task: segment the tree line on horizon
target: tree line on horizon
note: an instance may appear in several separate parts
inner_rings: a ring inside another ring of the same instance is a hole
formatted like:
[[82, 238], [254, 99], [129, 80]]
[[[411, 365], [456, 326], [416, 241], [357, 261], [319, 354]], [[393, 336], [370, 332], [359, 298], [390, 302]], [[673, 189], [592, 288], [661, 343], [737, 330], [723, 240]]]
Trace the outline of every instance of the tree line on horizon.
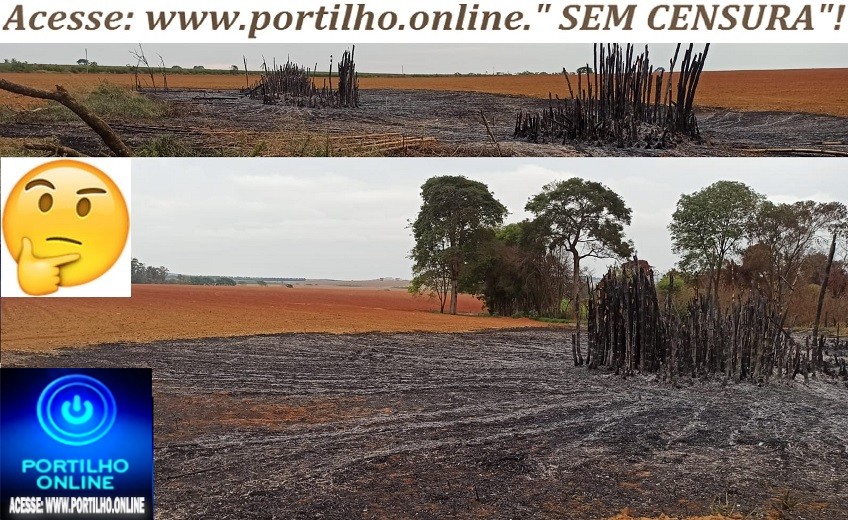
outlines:
[[[422, 204], [416, 220], [410, 224], [415, 244], [409, 255], [414, 264], [410, 292], [431, 294], [439, 299], [440, 311], [455, 314], [458, 292], [477, 295], [492, 315], [552, 318], [576, 318], [588, 293], [588, 274], [580, 262], [588, 257], [634, 262], [636, 246], [625, 232], [633, 214], [621, 196], [603, 184], [575, 177], [546, 184], [524, 207], [533, 217], [505, 225], [507, 210], [484, 183], [453, 174], [429, 178], [421, 187]], [[825, 313], [834, 322], [848, 322], [848, 211], [842, 202], [801, 201], [794, 203], [774, 203], [742, 182], [721, 180], [691, 194], [681, 195], [668, 228], [672, 250], [680, 259], [675, 268], [657, 281], [658, 290], [683, 302], [705, 293], [719, 301], [729, 301], [738, 291], [757, 290], [783, 309], [790, 309], [800, 323], [814, 323], [815, 308], [827, 303]], [[844, 258], [835, 259], [835, 251], [841, 246]], [[638, 261], [649, 269], [649, 258]]]
[[[33, 63], [15, 58], [4, 58], [0, 65], [0, 72], [46, 72], [78, 74], [83, 73], [112, 74], [134, 74], [138, 67], [131, 64], [119, 65], [107, 65], [83, 58], [78, 59], [75, 63], [60, 64], [56, 63]], [[535, 71], [526, 70], [519, 72], [505, 72], [487, 71], [483, 73], [470, 71], [464, 72], [415, 73], [379, 72], [365, 72], [359, 74], [364, 77], [373, 76], [385, 77], [484, 76], [557, 76], [563, 74], [558, 71]], [[223, 74], [232, 75], [244, 75], [244, 69], [238, 65], [207, 68], [205, 65], [172, 65], [165, 67], [159, 67], [159, 71], [163, 68], [170, 74], [213, 75]], [[263, 74], [266, 69], [254, 65], [247, 72], [252, 75]], [[584, 72], [591, 72], [591, 68], [583, 66], [576, 70]], [[318, 70], [315, 74], [326, 75], [327, 71]]]
[[164, 266], [158, 266], [146, 265], [136, 258], [132, 258], [131, 265], [131, 284], [171, 284], [194, 285], [225, 286], [236, 286], [237, 282], [232, 277], [189, 275], [178, 274], [172, 276], [168, 268]]

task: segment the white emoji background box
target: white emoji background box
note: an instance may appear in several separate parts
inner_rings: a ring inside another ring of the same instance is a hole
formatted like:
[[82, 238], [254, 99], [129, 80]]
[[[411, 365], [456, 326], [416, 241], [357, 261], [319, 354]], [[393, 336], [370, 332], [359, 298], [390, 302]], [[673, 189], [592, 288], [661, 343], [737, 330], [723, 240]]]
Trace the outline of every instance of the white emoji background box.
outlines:
[[[129, 220], [126, 242], [119, 256], [112, 266], [100, 276], [88, 282], [73, 286], [61, 286], [54, 292], [40, 297], [131, 297], [131, 266], [132, 252], [131, 248], [132, 228], [131, 185], [131, 158], [85, 158], [72, 160], [88, 164], [102, 171], [117, 185], [126, 204]], [[22, 177], [36, 167], [61, 159], [51, 158], [3, 158], [0, 163], [0, 219], [5, 218], [7, 201], [14, 187]], [[33, 297], [22, 290], [18, 280], [17, 263], [10, 252], [2, 226], [0, 226], [0, 293], [1, 297]], [[92, 205], [93, 211], [97, 207]]]

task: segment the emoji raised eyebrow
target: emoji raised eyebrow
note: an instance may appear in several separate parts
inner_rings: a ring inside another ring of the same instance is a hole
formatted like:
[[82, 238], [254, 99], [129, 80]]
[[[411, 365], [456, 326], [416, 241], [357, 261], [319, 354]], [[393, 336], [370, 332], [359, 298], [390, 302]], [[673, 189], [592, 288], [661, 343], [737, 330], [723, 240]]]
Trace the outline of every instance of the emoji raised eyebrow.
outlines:
[[55, 186], [49, 181], [44, 179], [34, 179], [26, 184], [24, 189], [25, 191], [39, 185], [47, 187], [55, 190]]
[[81, 189], [77, 191], [77, 194], [105, 194], [106, 190], [99, 188], [84, 188], [86, 189]]

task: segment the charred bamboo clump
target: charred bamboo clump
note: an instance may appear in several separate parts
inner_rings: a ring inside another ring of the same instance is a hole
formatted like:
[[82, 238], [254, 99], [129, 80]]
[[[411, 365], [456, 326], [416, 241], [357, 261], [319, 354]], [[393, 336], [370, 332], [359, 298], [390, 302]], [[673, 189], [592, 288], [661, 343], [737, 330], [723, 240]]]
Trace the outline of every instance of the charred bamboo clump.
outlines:
[[296, 64], [288, 60], [283, 66], [269, 68], [263, 64], [265, 70], [259, 81], [247, 90], [247, 95], [253, 99], [261, 99], [264, 104], [282, 104], [290, 106], [313, 108], [359, 108], [359, 84], [354, 61], [355, 48], [344, 52], [342, 58], [338, 63], [338, 73], [335, 88], [333, 78], [332, 56], [329, 75], [323, 78], [322, 87], [317, 86], [318, 78], [316, 70]]
[[564, 99], [550, 95], [548, 109], [533, 112], [523, 111], [516, 116], [514, 135], [534, 142], [571, 141], [578, 140], [625, 147], [666, 148], [683, 139], [698, 139], [700, 135], [694, 112], [694, 101], [700, 77], [709, 49], [708, 43], [700, 53], [694, 53], [694, 45], [690, 44], [684, 54], [679, 72], [674, 73], [681, 48], [679, 43], [668, 69], [651, 65], [648, 47], [639, 56], [634, 56], [635, 48], [632, 44], [595, 44], [593, 67], [588, 64], [577, 71], [576, 91], [570, 75], [562, 69], [570, 97]]
[[803, 346], [792, 337], [785, 326], [785, 316], [761, 293], [754, 291], [733, 301], [726, 309], [720, 309], [711, 296], [696, 297], [682, 310], [676, 309], [670, 298], [660, 302], [651, 270], [627, 264], [608, 272], [593, 290], [588, 309], [589, 368], [607, 367], [624, 376], [638, 372], [659, 374], [663, 379], [673, 381], [680, 376], [703, 377], [714, 375], [737, 381], [766, 382], [773, 377], [793, 378], [800, 373], [806, 377], [811, 365], [810, 348]]

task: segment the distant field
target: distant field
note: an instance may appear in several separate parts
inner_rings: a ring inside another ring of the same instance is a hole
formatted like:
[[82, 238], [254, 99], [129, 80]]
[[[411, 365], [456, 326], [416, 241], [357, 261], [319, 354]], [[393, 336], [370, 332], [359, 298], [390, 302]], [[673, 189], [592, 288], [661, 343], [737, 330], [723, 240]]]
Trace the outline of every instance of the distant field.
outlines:
[[[718, 107], [739, 110], [800, 112], [844, 116], [848, 116], [848, 69], [811, 69], [803, 70], [705, 72], [702, 76], [696, 103], [702, 106]], [[371, 76], [359, 78], [362, 89], [410, 89], [466, 91], [518, 95], [547, 98], [549, 93], [567, 96], [567, 88], [562, 75], [528, 75], [524, 76]], [[104, 82], [131, 87], [134, 78], [128, 74], [19, 73], [2, 73], [0, 77], [39, 88], [51, 89], [58, 83], [73, 91], [83, 91]], [[233, 74], [204, 75], [185, 74], [168, 76], [169, 87], [175, 88], [235, 89], [245, 87], [245, 76]], [[33, 107], [41, 105], [43, 101], [24, 98], [0, 91], [0, 104], [21, 107]]]
[[[848, 116], [848, 69], [816, 69], [807, 70], [704, 72], [700, 81], [696, 105], [743, 110], [804, 112]], [[360, 80], [362, 88], [393, 88], [471, 91], [493, 93], [524, 95], [546, 99], [550, 93], [559, 94], [561, 98], [568, 95], [567, 84], [562, 75], [543, 75], [539, 76], [507, 76], [485, 77], [459, 76], [431, 77], [382, 77], [364, 78]]]
[[[403, 290], [386, 290], [363, 288], [297, 288], [245, 286], [223, 287], [161, 285], [135, 285], [132, 298], [118, 299], [36, 299], [2, 299], [2, 350], [46, 350], [60, 347], [124, 341], [145, 341], [289, 332], [355, 333], [360, 332], [458, 332], [492, 328], [540, 326], [540, 322], [524, 319], [438, 315], [438, 302], [425, 297], [415, 297]], [[474, 314], [482, 312], [481, 301], [464, 294], [459, 301], [459, 312]]]

